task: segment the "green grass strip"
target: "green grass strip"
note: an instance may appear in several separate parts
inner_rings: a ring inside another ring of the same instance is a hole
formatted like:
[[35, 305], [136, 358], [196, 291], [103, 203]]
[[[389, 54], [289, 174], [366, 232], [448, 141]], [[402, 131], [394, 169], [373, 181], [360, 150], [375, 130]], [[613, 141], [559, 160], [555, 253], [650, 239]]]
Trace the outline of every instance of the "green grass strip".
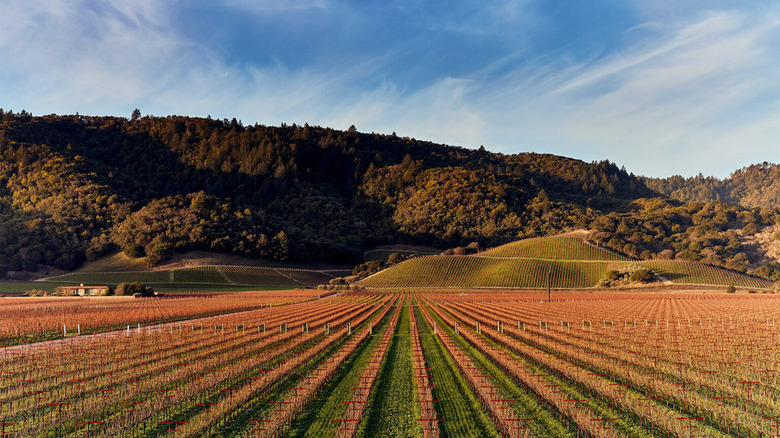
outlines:
[[418, 327], [421, 342], [433, 378], [432, 383], [435, 387], [433, 391], [433, 398], [440, 401], [436, 407], [440, 415], [445, 421], [439, 423], [440, 437], [462, 437], [466, 438], [501, 437], [500, 433], [459, 371], [453, 359], [444, 348], [441, 342], [431, 330], [416, 307], [415, 316], [420, 323]]
[[[489, 335], [481, 334], [480, 336], [484, 342], [490, 346], [500, 349], [526, 367], [527, 371], [533, 374], [545, 374], [549, 384], [561, 386], [560, 391], [564, 393], [567, 399], [587, 399], [584, 405], [600, 418], [618, 418], [610, 426], [621, 431], [625, 436], [639, 438], [649, 438], [667, 435], [659, 435], [660, 431], [648, 431], [643, 428], [641, 419], [637, 414], [626, 407], [618, 404], [581, 382], [562, 376], [552, 366], [537, 360], [513, 347], [497, 343]], [[462, 313], [455, 314], [447, 310], [441, 309], [455, 319], [464, 321]]]
[[[286, 388], [297, 386], [303, 382], [307, 374], [327, 357], [333, 354], [361, 329], [365, 329], [371, 317], [371, 316], [353, 328], [353, 335], [343, 336], [331, 345], [304, 364], [299, 365], [295, 370], [285, 376], [283, 385], [275, 385], [273, 390], [264, 390], [235, 409], [227, 414], [227, 418], [218, 420], [218, 424], [212, 426], [209, 430], [214, 430], [218, 432], [218, 436], [234, 436], [245, 432], [255, 426], [247, 426], [246, 420], [255, 420], [266, 417], [268, 413], [272, 408], [267, 402], [274, 401], [281, 401], [288, 393]], [[376, 310], [372, 310], [371, 314], [382, 312], [380, 304]], [[269, 393], [273, 394], [273, 399], [269, 399]]]
[[374, 334], [369, 337], [369, 342], [364, 342], [341, 367], [339, 371], [307, 408], [306, 412], [295, 421], [285, 436], [295, 438], [312, 438], [331, 437], [335, 435], [340, 423], [334, 423], [333, 420], [341, 419], [349, 405], [341, 402], [351, 399], [354, 393], [353, 388], [360, 384], [359, 379], [367, 362], [372, 358], [374, 352], [382, 340], [382, 333], [384, 329], [394, 330], [396, 327], [387, 327], [395, 310], [391, 309], [374, 328]]
[[461, 348], [463, 352], [469, 355], [475, 365], [479, 367], [484, 374], [491, 376], [492, 380], [504, 390], [506, 398], [517, 400], [511, 404], [518, 418], [531, 418], [535, 421], [529, 422], [528, 426], [534, 437], [573, 437], [577, 435], [571, 432], [567, 426], [553, 416], [554, 415], [510, 376], [503, 371], [481, 352], [460, 336], [456, 336], [451, 328], [433, 312], [429, 312], [438, 324], [438, 330], [444, 329]]
[[374, 384], [364, 416], [360, 424], [356, 437], [364, 438], [422, 437], [422, 429], [417, 419], [421, 417], [419, 407], [413, 402], [416, 398], [414, 383], [411, 354], [410, 325], [408, 310], [405, 304], [400, 314], [398, 324], [386, 354], [386, 358]]

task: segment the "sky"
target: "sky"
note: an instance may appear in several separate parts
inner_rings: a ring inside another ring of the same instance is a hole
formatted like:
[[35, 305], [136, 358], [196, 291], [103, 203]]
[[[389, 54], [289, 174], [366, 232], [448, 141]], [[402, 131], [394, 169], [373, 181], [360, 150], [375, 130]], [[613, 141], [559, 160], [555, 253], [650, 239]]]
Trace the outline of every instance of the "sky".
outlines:
[[589, 161], [608, 159], [635, 174], [657, 177], [704, 174], [722, 178], [748, 164], [780, 161], [780, 3], [773, 0], [449, 0], [0, 0], [0, 107], [39, 115], [66, 114], [130, 116], [135, 107], [145, 115], [183, 115], [241, 120], [246, 125], [307, 124], [396, 135], [509, 154], [524, 152], [550, 153]]

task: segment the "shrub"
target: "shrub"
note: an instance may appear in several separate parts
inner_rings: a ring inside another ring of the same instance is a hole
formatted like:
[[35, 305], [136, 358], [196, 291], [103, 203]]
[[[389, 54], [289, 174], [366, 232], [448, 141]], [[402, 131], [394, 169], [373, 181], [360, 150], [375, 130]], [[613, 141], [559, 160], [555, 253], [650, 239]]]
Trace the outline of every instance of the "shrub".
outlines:
[[745, 234], [751, 235], [759, 233], [761, 230], [759, 226], [755, 223], [751, 222], [744, 226], [742, 230]]
[[120, 283], [117, 287], [115, 291], [115, 295], [120, 296], [136, 296], [137, 293], [140, 296], [154, 296], [155, 294], [152, 288], [141, 283], [136, 281], [132, 283]]
[[330, 280], [329, 281], [329, 285], [333, 286], [344, 285], [347, 283], [343, 277], [337, 277]]
[[128, 245], [124, 248], [124, 252], [128, 257], [133, 258], [140, 258], [145, 256], [146, 254], [142, 245], [135, 243], [133, 243]]
[[388, 258], [387, 261], [387, 265], [394, 265], [404, 261], [405, 257], [402, 254], [398, 253], [391, 253]]
[[361, 279], [369, 276], [384, 269], [386, 266], [384, 262], [378, 260], [374, 261], [370, 261], [359, 265], [354, 268], [351, 275], [355, 276], [359, 279]]
[[598, 284], [599, 287], [605, 287], [626, 286], [632, 283], [649, 283], [655, 279], [655, 273], [651, 269], [639, 266], [631, 266], [618, 270], [608, 270]]
[[726, 293], [734, 293], [736, 292], [736, 288], [732, 285], [728, 285], [726, 289]]
[[654, 276], [653, 272], [650, 269], [642, 268], [634, 271], [630, 273], [630, 281], [634, 282], [645, 283], [650, 282]]

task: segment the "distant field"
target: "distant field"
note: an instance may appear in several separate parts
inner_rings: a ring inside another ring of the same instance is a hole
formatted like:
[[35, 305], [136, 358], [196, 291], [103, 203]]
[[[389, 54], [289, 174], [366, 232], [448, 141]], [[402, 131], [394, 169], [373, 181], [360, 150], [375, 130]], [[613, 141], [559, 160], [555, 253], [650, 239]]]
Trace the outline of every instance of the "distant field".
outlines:
[[498, 247], [473, 256], [428, 256], [411, 259], [364, 279], [360, 284], [367, 287], [388, 288], [487, 288], [545, 288], [549, 285], [554, 288], [588, 288], [595, 287], [608, 270], [626, 268], [632, 265], [648, 266], [672, 284], [709, 285], [732, 285], [736, 287], [767, 289], [772, 287], [771, 281], [715, 267], [692, 262], [671, 260], [632, 261], [626, 257], [592, 245], [577, 237], [550, 237], [527, 239]]
[[[146, 283], [150, 286], [157, 292], [164, 293], [191, 293], [233, 292], [252, 291], [263, 291], [286, 290], [295, 289], [295, 287], [283, 286], [243, 285], [215, 284], [181, 283]], [[78, 283], [65, 283], [57, 282], [38, 281], [34, 282], [0, 282], [0, 295], [5, 294], [10, 296], [24, 293], [33, 290], [39, 290], [47, 292], [53, 292], [58, 286], [69, 285], [78, 285]]]
[[[240, 266], [288, 269], [319, 270], [347, 269], [347, 266], [335, 266], [327, 264], [283, 262], [245, 257], [229, 254], [193, 250], [182, 253], [175, 253], [170, 260], [167, 260], [157, 267], [158, 270], [169, 270], [189, 267], [208, 266]], [[142, 258], [134, 259], [127, 256], [121, 251], [94, 261], [87, 262], [75, 272], [125, 272], [129, 271], [142, 272], [149, 271]]]
[[150, 271], [120, 271], [116, 272], [80, 271], [48, 278], [42, 281], [28, 282], [0, 282], [0, 293], [22, 292], [34, 289], [52, 291], [58, 286], [86, 284], [115, 286], [120, 283], [137, 281], [148, 285], [161, 292], [183, 291], [204, 292], [254, 290], [272, 290], [314, 287], [320, 284], [326, 284], [335, 276], [349, 275], [349, 271], [333, 270], [314, 270], [227, 265], [229, 266], [202, 266]]
[[145, 272], [83, 272], [68, 274], [50, 278], [49, 281], [54, 283], [71, 284], [103, 284], [114, 285], [123, 282], [132, 282], [137, 281], [149, 284], [152, 283], [166, 283], [171, 282], [169, 272], [165, 271], [149, 271]]

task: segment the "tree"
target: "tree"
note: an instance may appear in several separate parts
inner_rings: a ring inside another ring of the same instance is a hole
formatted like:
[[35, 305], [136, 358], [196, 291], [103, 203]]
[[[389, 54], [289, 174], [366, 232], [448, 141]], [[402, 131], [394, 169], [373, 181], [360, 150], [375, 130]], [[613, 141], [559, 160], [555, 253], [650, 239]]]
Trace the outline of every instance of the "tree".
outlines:
[[132, 242], [123, 248], [124, 252], [128, 257], [133, 258], [137, 258], [144, 257], [146, 254], [143, 246], [134, 242]]
[[289, 239], [284, 231], [280, 231], [274, 238], [273, 240], [275, 252], [274, 255], [274, 259], [281, 261], [285, 261], [290, 257], [289, 250]]
[[139, 109], [137, 108], [135, 108], [132, 113], [131, 120], [131, 121], [135, 122], [139, 120], [141, 117], [141, 113]]
[[354, 276], [358, 279], [362, 279], [382, 270], [386, 267], [386, 264], [380, 260], [375, 260], [366, 262], [357, 266], [353, 269], [352, 274]]

